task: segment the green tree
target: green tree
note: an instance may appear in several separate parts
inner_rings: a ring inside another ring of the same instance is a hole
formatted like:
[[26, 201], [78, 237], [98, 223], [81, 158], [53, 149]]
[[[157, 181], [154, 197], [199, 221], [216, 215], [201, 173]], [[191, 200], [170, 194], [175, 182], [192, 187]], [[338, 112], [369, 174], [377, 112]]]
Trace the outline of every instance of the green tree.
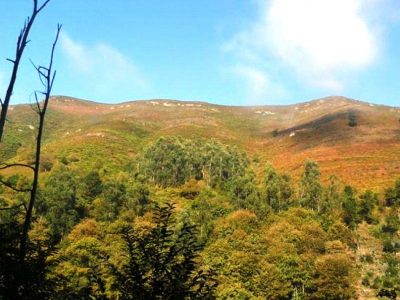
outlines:
[[175, 186], [183, 184], [186, 180], [186, 176], [188, 172], [187, 167], [187, 154], [185, 145], [181, 139], [174, 137], [162, 137], [155, 142], [154, 144], [147, 148], [144, 154], [145, 162], [145, 172], [148, 178], [154, 183], [163, 187], [170, 186]]
[[334, 175], [329, 177], [329, 183], [327, 187], [323, 189], [323, 193], [321, 203], [321, 213], [332, 213], [332, 211], [336, 211], [340, 209], [341, 209], [341, 187], [339, 179], [335, 176]]
[[132, 182], [132, 180], [127, 188], [127, 193], [124, 200], [122, 204], [124, 210], [129, 210], [135, 212], [135, 214], [140, 216], [144, 214], [151, 207], [150, 192], [148, 187], [145, 183], [141, 182]]
[[300, 183], [300, 202], [303, 206], [315, 211], [320, 212], [321, 208], [321, 203], [322, 187], [320, 181], [320, 174], [317, 162], [307, 161], [305, 164], [305, 170], [301, 178]]
[[247, 156], [233, 147], [226, 146], [216, 141], [195, 141], [178, 137], [161, 137], [144, 150], [142, 159], [138, 157], [136, 161], [138, 172], [143, 174], [151, 182], [162, 187], [182, 185], [191, 179], [204, 180], [208, 186], [214, 187], [219, 186], [224, 187], [224, 185], [235, 177], [243, 175], [247, 166], [248, 162]]
[[387, 255], [384, 257], [385, 265], [385, 271], [383, 276], [379, 277], [377, 281], [379, 283], [377, 296], [379, 297], [396, 300], [400, 295], [400, 259], [393, 255]]
[[397, 208], [392, 207], [389, 211], [385, 218], [385, 221], [383, 225], [381, 230], [383, 234], [383, 250], [388, 253], [395, 253], [400, 251], [400, 238], [398, 234], [400, 227], [400, 220]]
[[342, 205], [343, 209], [343, 219], [344, 223], [352, 229], [356, 228], [359, 221], [358, 214], [358, 207], [356, 199], [356, 193], [354, 189], [350, 186], [345, 186], [342, 197], [343, 199]]
[[353, 272], [353, 263], [346, 254], [340, 253], [334, 253], [330, 254], [327, 254], [317, 259], [315, 268], [316, 272], [313, 284], [317, 290], [312, 294], [311, 299], [324, 299], [329, 300], [344, 299], [354, 299], [355, 295], [354, 285], [355, 279]]
[[260, 194], [257, 188], [255, 180], [255, 175], [249, 171], [245, 176], [241, 177], [237, 177], [232, 181], [231, 186], [231, 193], [232, 201], [236, 209], [248, 209], [253, 211], [257, 213], [261, 213], [265, 212], [265, 207], [264, 203], [260, 200]]
[[[57, 283], [54, 290], [53, 299], [107, 299], [106, 291], [112, 282], [112, 276], [108, 266], [107, 260], [110, 256], [105, 239], [105, 235], [99, 223], [91, 219], [86, 219], [75, 226], [65, 239], [59, 250], [49, 258], [51, 270], [49, 275], [50, 279]], [[118, 251], [118, 242], [114, 238], [113, 251]]]
[[46, 181], [44, 187], [37, 204], [37, 212], [45, 216], [49, 224], [50, 233], [55, 241], [60, 240], [79, 220], [85, 216], [83, 203], [80, 202], [77, 191], [78, 182], [76, 173], [72, 171], [62, 164], [60, 167], [52, 171]]
[[288, 209], [293, 191], [292, 190], [290, 177], [286, 175], [279, 175], [273, 167], [272, 165], [267, 165], [265, 171], [264, 183], [263, 188], [263, 196], [266, 202], [273, 210], [277, 212]]
[[125, 173], [120, 173], [104, 180], [102, 186], [102, 193], [91, 203], [90, 208], [90, 215], [100, 221], [112, 221], [116, 219], [120, 213], [123, 208], [124, 204], [128, 206], [127, 199], [129, 198], [128, 193], [128, 186], [135, 184], [129, 177], [129, 175]]
[[148, 233], [138, 234], [130, 227], [125, 227], [121, 233], [126, 246], [127, 262], [120, 271], [116, 271], [118, 289], [121, 293], [121, 299], [212, 299], [216, 282], [208, 272], [201, 271], [196, 260], [200, 247], [196, 244], [195, 227], [185, 224], [177, 231], [172, 217], [173, 211], [173, 205], [155, 208], [155, 225]]
[[116, 175], [106, 178], [102, 184], [102, 191], [89, 205], [89, 215], [99, 221], [114, 221], [123, 213], [129, 214], [134, 216], [143, 215], [151, 206], [152, 202], [150, 199], [150, 192], [147, 184], [138, 178], [134, 180], [126, 173], [121, 172]]
[[224, 204], [224, 199], [214, 191], [208, 188], [200, 192], [199, 196], [194, 199], [190, 202], [190, 206], [185, 212], [183, 218], [187, 218], [191, 224], [197, 224], [199, 233], [198, 236], [200, 244], [205, 244], [209, 241], [214, 228], [214, 226], [216, 219], [225, 216], [232, 210], [227, 208], [226, 200]]
[[378, 195], [369, 190], [366, 191], [366, 192], [361, 195], [360, 196], [359, 209], [359, 213], [358, 211], [361, 220], [364, 220], [369, 224], [373, 223], [374, 219], [372, 215], [373, 210], [376, 205], [377, 205], [378, 201]]
[[53, 283], [47, 279], [47, 258], [51, 251], [50, 234], [45, 220], [42, 217], [34, 221], [30, 230], [25, 260], [21, 262], [19, 258], [19, 251], [20, 233], [22, 229], [22, 225], [19, 219], [22, 215], [15, 209], [10, 210], [0, 210], [0, 299], [47, 299], [53, 291]]
[[389, 206], [400, 206], [400, 178], [396, 180], [394, 187], [389, 188], [385, 190], [385, 197], [386, 205]]
[[267, 203], [274, 211], [278, 211], [281, 210], [280, 196], [280, 192], [279, 183], [280, 183], [279, 176], [276, 171], [273, 167], [272, 165], [268, 164], [265, 169], [264, 190], [264, 196]]
[[93, 200], [96, 197], [101, 194], [103, 187], [102, 179], [101, 178], [98, 171], [93, 170], [88, 173], [82, 178], [81, 185], [81, 192], [83, 196], [89, 200]]

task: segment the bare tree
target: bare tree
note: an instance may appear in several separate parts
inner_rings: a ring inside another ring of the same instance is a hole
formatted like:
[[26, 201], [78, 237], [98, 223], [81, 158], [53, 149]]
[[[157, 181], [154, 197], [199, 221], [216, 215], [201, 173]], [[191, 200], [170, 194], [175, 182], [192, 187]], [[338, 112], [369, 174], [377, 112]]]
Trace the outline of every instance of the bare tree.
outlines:
[[[53, 43], [51, 51], [50, 60], [48, 67], [34, 65], [44, 89], [42, 92], [35, 92], [36, 112], [39, 117], [39, 125], [36, 140], [36, 145], [35, 160], [33, 168], [33, 177], [32, 186], [30, 190], [30, 199], [28, 204], [24, 222], [23, 231], [21, 236], [20, 249], [20, 259], [23, 260], [26, 254], [26, 246], [28, 234], [31, 222], [33, 208], [36, 198], [38, 185], [40, 165], [42, 136], [44, 128], [44, 122], [47, 109], [54, 81], [57, 72], [52, 70], [54, 54], [55, 49], [61, 28], [61, 24], [58, 24], [57, 29], [56, 37]], [[45, 97], [41, 104], [39, 101], [38, 93]]]
[[[48, 66], [37, 66], [32, 63], [37, 73], [43, 87], [43, 91], [35, 91], [35, 102], [33, 109], [37, 114], [39, 118], [37, 135], [36, 136], [35, 159], [33, 164], [15, 163], [0, 163], [0, 170], [16, 167], [22, 167], [30, 169], [33, 173], [33, 177], [31, 185], [29, 188], [23, 188], [17, 187], [7, 181], [0, 178], [0, 183], [16, 192], [29, 192], [30, 195], [28, 204], [22, 203], [9, 207], [2, 207], [0, 210], [19, 209], [23, 207], [25, 210], [25, 214], [20, 241], [19, 253], [19, 257], [22, 262], [25, 259], [28, 236], [28, 232], [31, 224], [33, 209], [37, 194], [39, 180], [39, 176], [41, 156], [41, 148], [45, 117], [52, 89], [56, 73], [53, 69], [53, 64], [55, 48], [58, 40], [61, 29], [60, 23], [57, 27], [57, 33], [51, 49], [50, 60]], [[41, 102], [39, 97], [45, 97]], [[50, 1], [46, 1], [42, 8]]]
[[[41, 298], [49, 291], [50, 287], [45, 279], [45, 268], [42, 255], [34, 258], [28, 256], [28, 233], [31, 227], [33, 211], [37, 196], [41, 156], [42, 139], [47, 109], [56, 73], [53, 69], [54, 53], [62, 25], [58, 25], [56, 35], [51, 49], [50, 60], [47, 66], [37, 66], [32, 63], [44, 88], [40, 91], [34, 93], [35, 101], [32, 107], [38, 117], [38, 126], [35, 143], [35, 159], [33, 163], [13, 162], [0, 161], [0, 171], [11, 168], [25, 168], [32, 171], [31, 183], [22, 187], [8, 180], [4, 180], [0, 175], [0, 184], [16, 192], [29, 194], [28, 199], [21, 198], [20, 202], [0, 208], [0, 211], [12, 216], [12, 221], [2, 224], [0, 219], [0, 234], [1, 238], [0, 253], [0, 284], [1, 292], [8, 296], [4, 299]], [[8, 59], [13, 63], [12, 73], [4, 101], [0, 100], [1, 104], [0, 127], [0, 144], [2, 141], [8, 108], [18, 73], [18, 68], [25, 48], [28, 42], [28, 35], [36, 17], [39, 13], [51, 0], [45, 0], [39, 7], [38, 0], [33, 0], [34, 6], [32, 15], [27, 18], [18, 38], [15, 60]], [[3, 299], [1, 293], [0, 298]]]
[[17, 40], [17, 44], [16, 51], [14, 59], [6, 59], [13, 64], [13, 67], [9, 83], [4, 100], [0, 99], [1, 106], [0, 123], [0, 143], [3, 138], [3, 133], [7, 115], [9, 105], [13, 92], [14, 87], [17, 77], [20, 62], [24, 52], [25, 47], [29, 42], [28, 37], [33, 24], [37, 16], [50, 1], [51, 0], [46, 0], [43, 4], [39, 6], [37, 0], [33, 0], [33, 10], [31, 16], [27, 18]]

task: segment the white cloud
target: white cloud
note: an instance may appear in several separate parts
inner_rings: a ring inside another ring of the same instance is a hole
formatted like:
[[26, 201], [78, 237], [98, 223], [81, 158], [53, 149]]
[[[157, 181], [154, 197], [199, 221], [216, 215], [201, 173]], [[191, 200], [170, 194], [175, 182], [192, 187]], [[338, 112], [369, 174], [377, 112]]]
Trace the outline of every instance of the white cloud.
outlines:
[[[90, 72], [91, 67], [93, 59], [93, 57], [91, 54], [92, 50], [74, 41], [64, 32], [60, 36], [62, 51], [67, 55], [71, 62], [73, 67], [80, 71], [85, 72]], [[94, 50], [97, 51], [99, 50]]]
[[[142, 90], [148, 88], [148, 83], [142, 74], [132, 60], [109, 45], [101, 43], [91, 46], [84, 45], [75, 41], [64, 32], [60, 38], [62, 51], [67, 58], [69, 67], [75, 72], [74, 76], [78, 77], [88, 88], [96, 91], [96, 95], [104, 97], [108, 97], [113, 94], [116, 90], [124, 90], [137, 89]], [[127, 95], [128, 98], [134, 95]]]
[[270, 102], [274, 102], [278, 98], [280, 98], [286, 95], [286, 93], [282, 86], [276, 84], [271, 81], [267, 73], [263, 71], [252, 66], [246, 65], [241, 65], [239, 64], [232, 67], [231, 72], [242, 80], [246, 84], [248, 91], [247, 95], [246, 104], [256, 105], [257, 104], [265, 104], [266, 101]]
[[273, 0], [270, 4], [264, 20], [266, 35], [269, 39], [272, 51], [288, 64], [301, 73], [309, 70], [316, 76], [322, 75], [324, 81], [328, 75], [334, 77], [336, 72], [367, 66], [372, 62], [376, 54], [376, 39], [364, 19], [360, 16], [361, 2], [357, 0], [304, 0], [300, 1], [282, 0]]
[[311, 85], [321, 87], [333, 91], [340, 91], [344, 86], [344, 80], [356, 72], [372, 64], [375, 60], [379, 51], [379, 42], [376, 32], [366, 17], [366, 13], [371, 12], [382, 0], [262, 0], [258, 0], [259, 16], [256, 20], [241, 32], [237, 33], [223, 48], [235, 54], [239, 61], [256, 65], [278, 59], [280, 64], [293, 71], [302, 79]]

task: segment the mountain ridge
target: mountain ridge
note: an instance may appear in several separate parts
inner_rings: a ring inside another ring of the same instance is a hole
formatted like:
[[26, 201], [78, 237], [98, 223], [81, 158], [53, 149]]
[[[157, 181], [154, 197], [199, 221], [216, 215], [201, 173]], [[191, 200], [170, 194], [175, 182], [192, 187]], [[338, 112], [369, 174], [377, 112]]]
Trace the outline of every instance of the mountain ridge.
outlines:
[[[362, 104], [368, 105], [385, 107], [390, 108], [400, 109], [400, 106], [395, 106], [377, 103], [369, 101], [361, 100], [339, 95], [333, 95], [327, 96], [320, 98], [316, 98], [309, 100], [301, 101], [289, 104], [258, 104], [240, 105], [236, 105], [220, 104], [211, 102], [204, 100], [179, 99], [167, 98], [159, 98], [137, 99], [128, 100], [120, 101], [112, 103], [90, 100], [77, 97], [62, 95], [55, 95], [51, 96], [50, 100], [72, 100], [85, 103], [99, 105], [118, 105], [131, 104], [137, 102], [141, 102], [160, 101], [158, 102], [167, 101], [181, 103], [195, 103], [204, 104], [212, 106], [231, 107], [243, 108], [272, 107], [288, 107], [300, 105], [304, 105], [310, 103], [321, 101], [345, 101]], [[24, 105], [29, 105], [29, 103], [22, 103], [18, 104], [11, 104], [11, 106]]]
[[[381, 188], [390, 185], [400, 173], [400, 108], [374, 104], [344, 97], [328, 97], [290, 105], [236, 106], [220, 105], [197, 101], [187, 101], [156, 99], [129, 101], [116, 104], [107, 104], [65, 96], [53, 96], [50, 101], [46, 125], [45, 150], [54, 159], [74, 154], [82, 164], [93, 164], [94, 160], [109, 157], [111, 165], [120, 165], [133, 157], [146, 146], [161, 136], [177, 135], [193, 139], [215, 139], [225, 143], [234, 145], [246, 151], [252, 159], [260, 162], [255, 165], [256, 174], [260, 177], [266, 163], [271, 162], [280, 170], [298, 178], [305, 160], [314, 160], [319, 162], [324, 181], [334, 174], [340, 176], [343, 180], [361, 188]], [[29, 105], [17, 105], [10, 108], [10, 122], [7, 129], [11, 134], [7, 158], [23, 159], [29, 149], [25, 145], [32, 140], [35, 116]]]

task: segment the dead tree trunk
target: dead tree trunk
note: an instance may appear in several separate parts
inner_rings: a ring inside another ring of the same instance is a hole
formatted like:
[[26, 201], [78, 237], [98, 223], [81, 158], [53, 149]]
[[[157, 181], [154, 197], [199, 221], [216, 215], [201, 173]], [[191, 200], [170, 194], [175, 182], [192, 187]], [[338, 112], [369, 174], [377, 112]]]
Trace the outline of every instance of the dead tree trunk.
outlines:
[[36, 17], [44, 7], [48, 4], [50, 0], [46, 0], [40, 7], [37, 0], [33, 0], [33, 11], [30, 17], [27, 18], [17, 40], [17, 44], [16, 51], [14, 59], [6, 59], [12, 63], [13, 63], [13, 67], [11, 76], [4, 100], [0, 99], [1, 108], [0, 121], [0, 143], [3, 138], [3, 133], [7, 115], [9, 104], [12, 96], [15, 83], [16, 82], [19, 65], [21, 59], [25, 48], [29, 41], [28, 39], [29, 33], [34, 22]]
[[44, 87], [44, 91], [39, 93], [45, 98], [40, 104], [38, 97], [38, 93], [35, 91], [36, 111], [39, 117], [39, 123], [36, 141], [35, 163], [33, 169], [33, 177], [32, 186], [30, 192], [30, 199], [28, 204], [23, 227], [20, 244], [19, 254], [21, 262], [25, 259], [26, 253], [26, 248], [28, 237], [28, 232], [30, 228], [33, 208], [36, 198], [39, 178], [41, 151], [42, 138], [44, 127], [44, 122], [50, 96], [56, 74], [56, 71], [52, 71], [54, 52], [62, 25], [58, 25], [56, 37], [53, 43], [51, 52], [49, 65], [48, 67], [38, 66], [34, 66]]

